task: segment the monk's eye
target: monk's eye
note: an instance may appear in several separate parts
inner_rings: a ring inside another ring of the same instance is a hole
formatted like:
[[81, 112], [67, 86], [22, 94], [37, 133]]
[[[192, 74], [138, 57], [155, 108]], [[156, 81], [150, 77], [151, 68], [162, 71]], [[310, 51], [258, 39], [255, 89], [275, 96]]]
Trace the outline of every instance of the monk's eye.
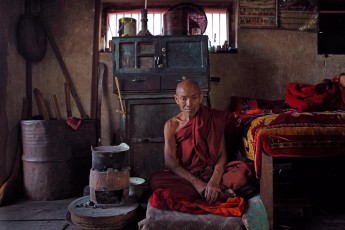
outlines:
[[181, 97], [180, 99], [181, 101], [185, 101], [186, 99], [186, 97]]

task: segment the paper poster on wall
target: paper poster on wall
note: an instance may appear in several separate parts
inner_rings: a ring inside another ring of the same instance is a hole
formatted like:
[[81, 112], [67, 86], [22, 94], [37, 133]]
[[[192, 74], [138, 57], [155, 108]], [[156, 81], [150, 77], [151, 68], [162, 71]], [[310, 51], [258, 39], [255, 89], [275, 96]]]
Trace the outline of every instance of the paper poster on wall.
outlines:
[[277, 4], [276, 0], [239, 0], [239, 27], [258, 28], [277, 28]]

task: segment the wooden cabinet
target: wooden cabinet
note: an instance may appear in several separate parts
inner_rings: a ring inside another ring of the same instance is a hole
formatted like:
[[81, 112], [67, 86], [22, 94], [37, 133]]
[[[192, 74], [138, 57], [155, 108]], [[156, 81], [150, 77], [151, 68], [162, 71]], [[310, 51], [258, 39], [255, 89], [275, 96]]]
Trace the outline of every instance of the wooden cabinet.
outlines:
[[125, 101], [125, 105], [127, 109], [127, 117], [122, 119], [122, 125], [121, 129], [124, 131], [125, 141], [130, 147], [130, 156], [131, 174], [137, 176], [148, 179], [151, 174], [156, 171], [164, 168], [164, 154], [163, 150], [164, 146], [164, 137], [163, 130], [165, 121], [167, 120], [177, 113], [178, 113], [179, 109], [175, 102], [174, 98], [170, 95], [146, 95], [146, 97], [137, 97], [135, 94], [134, 97], [126, 97]]
[[[157, 92], [175, 89], [177, 83], [188, 78], [194, 79], [199, 82], [202, 89], [207, 91], [209, 87], [209, 76], [208, 49], [207, 45], [208, 37], [203, 35], [197, 35], [195, 36], [163, 36], [141, 37], [132, 37], [128, 38], [118, 37], [113, 37], [113, 73], [119, 77], [121, 88], [124, 92], [137, 92], [146, 91]], [[114, 92], [116, 88], [114, 84]]]
[[[122, 97], [127, 114], [125, 118], [119, 115], [121, 122], [120, 132], [121, 141], [126, 142], [130, 147], [130, 155], [131, 175], [148, 179], [152, 173], [158, 170], [164, 169], [164, 135], [163, 131], [165, 122], [170, 118], [179, 112], [179, 108], [175, 101], [174, 97], [176, 86], [179, 82], [185, 79], [192, 79], [198, 82], [206, 96], [203, 104], [208, 105], [209, 75], [208, 48], [207, 50], [208, 36], [198, 35], [196, 36], [163, 36], [141, 37], [113, 37], [113, 74], [118, 77]], [[114, 81], [114, 92], [118, 94], [116, 86]]]

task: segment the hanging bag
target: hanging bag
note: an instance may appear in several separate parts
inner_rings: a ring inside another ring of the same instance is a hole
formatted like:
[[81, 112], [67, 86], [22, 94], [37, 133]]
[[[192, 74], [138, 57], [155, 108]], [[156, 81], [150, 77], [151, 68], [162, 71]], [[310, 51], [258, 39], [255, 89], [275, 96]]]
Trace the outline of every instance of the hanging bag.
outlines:
[[28, 61], [33, 62], [37, 62], [41, 61], [44, 57], [46, 53], [47, 47], [47, 38], [45, 30], [41, 19], [37, 16], [30, 14], [26, 14], [20, 16], [17, 26], [17, 43], [18, 52]]

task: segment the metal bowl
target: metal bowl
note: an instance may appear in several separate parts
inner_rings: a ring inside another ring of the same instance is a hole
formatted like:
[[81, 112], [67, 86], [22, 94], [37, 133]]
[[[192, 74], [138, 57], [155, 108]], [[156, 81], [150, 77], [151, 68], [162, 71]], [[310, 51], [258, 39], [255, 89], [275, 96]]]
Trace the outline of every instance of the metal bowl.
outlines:
[[138, 177], [130, 177], [130, 183], [129, 192], [129, 196], [133, 196], [137, 198], [138, 199], [140, 199], [143, 193], [144, 189], [144, 188], [143, 184], [145, 183], [145, 179]]

